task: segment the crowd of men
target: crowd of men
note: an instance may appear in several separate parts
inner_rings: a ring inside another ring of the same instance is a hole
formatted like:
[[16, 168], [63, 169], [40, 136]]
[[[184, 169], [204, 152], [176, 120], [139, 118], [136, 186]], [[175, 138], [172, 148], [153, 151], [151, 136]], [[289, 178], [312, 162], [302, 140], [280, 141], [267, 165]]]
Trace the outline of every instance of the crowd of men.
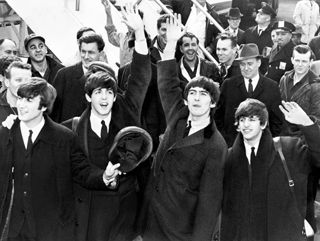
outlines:
[[238, 8], [230, 8], [226, 16], [228, 26], [223, 26], [224, 32], [220, 32], [222, 22], [212, 6], [204, 0], [196, 1], [219, 25], [213, 24], [199, 7], [190, 0], [162, 0], [165, 7], [157, 21], [157, 36], [150, 38], [143, 21], [144, 13], [130, 3], [121, 10], [127, 33], [119, 33], [113, 22], [109, 0], [100, 0], [106, 14], [106, 33], [110, 43], [118, 47], [120, 60], [118, 73], [109, 65], [103, 38], [90, 27], [83, 27], [77, 32], [78, 54], [69, 57], [75, 61], [65, 68], [56, 58], [49, 57], [45, 37], [33, 32], [24, 39], [24, 46], [29, 56], [26, 62], [19, 59], [16, 43], [9, 39], [0, 39], [0, 122], [2, 126], [0, 130], [0, 240], [15, 241], [185, 241], [189, 240], [204, 241], [293, 241], [312, 240], [317, 230], [313, 203], [318, 189], [320, 158], [320, 74], [319, 35], [304, 44], [297, 26], [287, 21], [277, 19], [277, 12], [269, 5], [263, 2], [255, 18], [256, 25], [243, 30], [239, 28], [243, 15]]

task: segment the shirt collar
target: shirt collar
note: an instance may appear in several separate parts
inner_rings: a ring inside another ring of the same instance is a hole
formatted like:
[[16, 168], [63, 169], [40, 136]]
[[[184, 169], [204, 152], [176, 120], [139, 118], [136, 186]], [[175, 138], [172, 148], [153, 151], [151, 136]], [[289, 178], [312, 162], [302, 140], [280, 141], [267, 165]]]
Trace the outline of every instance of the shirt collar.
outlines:
[[29, 135], [29, 130], [32, 130], [32, 142], [34, 143], [39, 134], [43, 127], [45, 123], [45, 120], [43, 116], [41, 120], [35, 127], [31, 128], [27, 127], [27, 125], [22, 121], [20, 121], [20, 126], [21, 132], [25, 146], [27, 146], [27, 142]]
[[[256, 77], [251, 78], [253, 87], [253, 91], [254, 90], [258, 83], [260, 77], [259, 74], [255, 76]], [[245, 84], [247, 88], [249, 84], [249, 79], [248, 78], [244, 78]]]
[[188, 124], [190, 120], [191, 122], [191, 128], [189, 132], [189, 136], [190, 135], [202, 129], [203, 129], [209, 125], [211, 121], [210, 115], [208, 115], [208, 117], [204, 119], [202, 119], [198, 121], [192, 121], [191, 118], [190, 113], [187, 121]]
[[111, 120], [112, 113], [110, 111], [110, 113], [106, 118], [102, 119], [97, 116], [91, 111], [90, 118], [91, 129], [100, 137], [101, 137], [101, 130], [102, 126], [101, 121], [104, 120], [107, 127], [109, 133], [109, 128]]
[[259, 142], [258, 142], [254, 145], [252, 146], [245, 142], [244, 141], [245, 150], [247, 159], [248, 159], [249, 164], [251, 164], [251, 159], [250, 161], [251, 155], [251, 148], [253, 147], [255, 148], [254, 151], [256, 156], [257, 154], [258, 149], [259, 145]]

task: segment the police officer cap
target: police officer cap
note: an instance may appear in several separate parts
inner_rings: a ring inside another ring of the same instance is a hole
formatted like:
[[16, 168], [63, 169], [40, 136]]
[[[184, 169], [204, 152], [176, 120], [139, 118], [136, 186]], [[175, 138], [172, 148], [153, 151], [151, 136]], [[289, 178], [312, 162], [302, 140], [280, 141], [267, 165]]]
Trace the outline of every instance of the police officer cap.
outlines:
[[273, 18], [277, 16], [277, 14], [273, 8], [268, 4], [264, 2], [262, 2], [261, 5], [262, 5], [261, 9], [258, 10], [258, 12], [261, 12], [265, 14], [269, 15]]
[[275, 29], [281, 29], [285, 31], [287, 31], [291, 33], [295, 31], [296, 30], [295, 26], [291, 23], [286, 21], [278, 21], [274, 23], [272, 28]]
[[129, 126], [120, 130], [115, 137], [112, 145], [109, 152], [109, 159], [113, 164], [120, 163], [119, 170], [126, 173], [131, 171], [137, 167], [141, 163], [147, 159], [150, 155], [152, 151], [153, 147], [152, 139], [149, 133], [143, 129], [135, 126]]

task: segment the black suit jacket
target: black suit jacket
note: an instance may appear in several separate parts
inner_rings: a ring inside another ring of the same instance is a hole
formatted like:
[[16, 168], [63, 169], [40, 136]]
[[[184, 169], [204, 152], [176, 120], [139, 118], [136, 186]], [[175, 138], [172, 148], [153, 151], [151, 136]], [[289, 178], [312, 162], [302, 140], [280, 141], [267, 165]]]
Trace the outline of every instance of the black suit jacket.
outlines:
[[[236, 127], [234, 124], [235, 120], [234, 115], [236, 109], [240, 103], [249, 97], [245, 84], [243, 76], [237, 76], [225, 80], [222, 85], [220, 99], [218, 104], [218, 108], [215, 115], [215, 119], [217, 123], [218, 128], [222, 134], [225, 138], [228, 145], [230, 147], [233, 143], [237, 134]], [[264, 103], [268, 109], [269, 115], [269, 123], [271, 132], [273, 136], [278, 136], [280, 132], [283, 121], [283, 116], [279, 108], [281, 101], [280, 91], [278, 86], [276, 82], [261, 75], [256, 87], [254, 90], [253, 97], [251, 98], [257, 99]]]
[[[72, 131], [54, 122], [49, 118], [45, 116], [45, 124], [39, 134], [32, 147], [32, 163], [29, 178], [31, 178], [31, 190], [32, 196], [31, 203], [28, 203], [33, 211], [36, 230], [36, 239], [50, 241], [66, 241], [75, 240], [74, 232], [75, 222], [74, 196], [72, 186], [74, 180], [88, 188], [105, 190], [107, 188], [102, 179], [103, 170], [89, 165], [83, 152]], [[10, 130], [3, 127], [0, 128], [0, 154], [1, 158], [0, 167], [0, 220], [2, 224], [7, 215], [8, 207], [4, 207], [6, 200], [10, 199], [12, 172], [12, 168], [14, 160], [13, 151], [13, 140], [14, 132], [19, 131], [19, 121], [17, 120]]]
[[63, 121], [67, 120], [75, 116], [80, 116], [87, 106], [87, 102], [85, 98], [85, 90], [84, 92], [85, 79], [81, 62], [74, 65], [60, 69], [57, 74], [54, 80], [53, 85], [57, 91], [57, 97], [54, 104], [53, 110], [51, 115], [52, 119], [59, 123]]

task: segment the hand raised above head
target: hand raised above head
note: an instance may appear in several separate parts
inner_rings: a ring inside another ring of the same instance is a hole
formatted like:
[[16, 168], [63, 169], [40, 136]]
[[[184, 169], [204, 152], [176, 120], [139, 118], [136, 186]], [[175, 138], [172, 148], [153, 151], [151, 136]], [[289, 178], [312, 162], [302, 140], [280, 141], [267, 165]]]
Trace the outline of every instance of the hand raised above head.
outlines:
[[121, 11], [123, 18], [122, 22], [124, 23], [130, 28], [135, 31], [135, 32], [139, 30], [144, 31], [144, 26], [143, 21], [139, 14], [138, 13], [138, 9], [131, 3], [125, 5], [125, 7], [121, 6]]
[[172, 16], [168, 17], [166, 23], [167, 31], [166, 36], [167, 34], [167, 41], [175, 41], [175, 42], [185, 33], [185, 29], [182, 28], [181, 19], [181, 15], [175, 13], [173, 18]]
[[288, 102], [282, 101], [282, 105], [279, 106], [280, 109], [284, 115], [286, 120], [291, 123], [294, 124], [306, 126], [312, 125], [314, 123], [313, 122], [303, 109], [295, 102]]

